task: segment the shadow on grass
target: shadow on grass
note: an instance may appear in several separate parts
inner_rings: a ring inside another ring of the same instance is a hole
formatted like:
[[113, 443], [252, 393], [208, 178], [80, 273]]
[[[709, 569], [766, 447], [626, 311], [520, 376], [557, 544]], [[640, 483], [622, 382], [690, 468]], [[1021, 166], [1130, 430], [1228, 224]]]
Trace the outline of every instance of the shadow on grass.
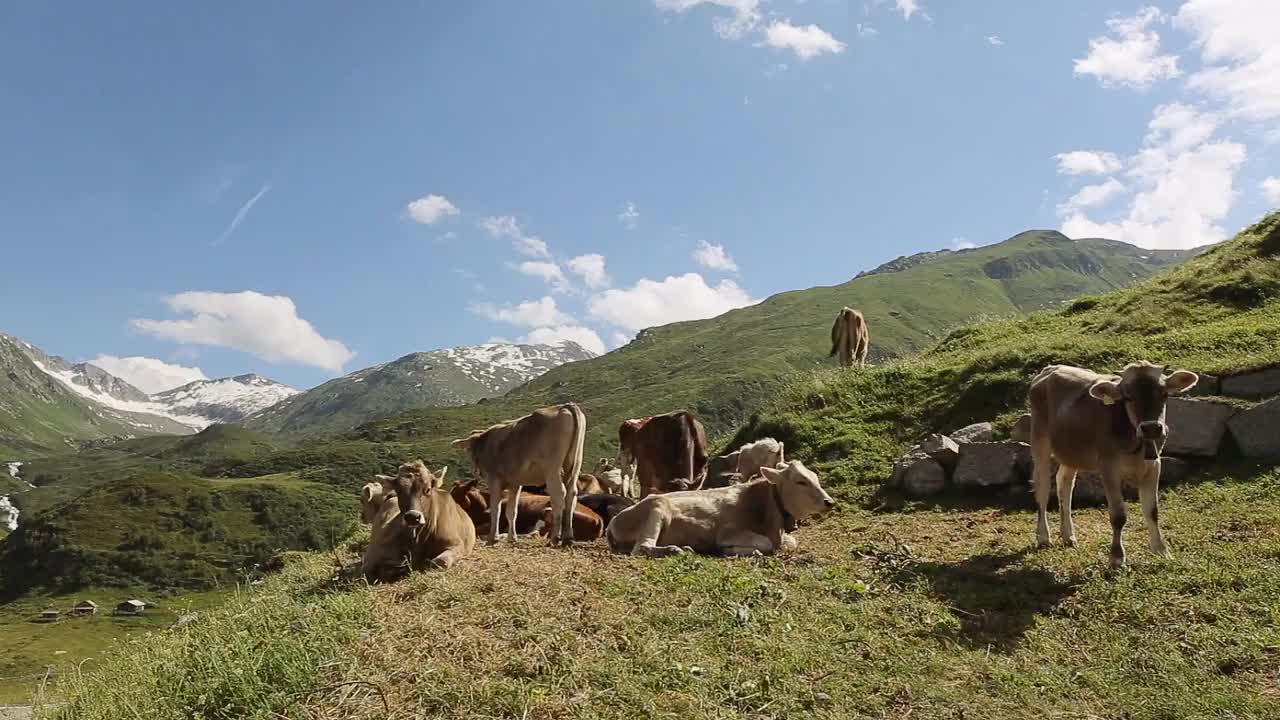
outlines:
[[1035, 509], [1034, 497], [1027, 485], [999, 486], [985, 488], [949, 489], [944, 493], [923, 499], [910, 498], [900, 490], [884, 486], [862, 498], [860, 502], [862, 509], [875, 513], [953, 512], [993, 510], [1005, 513], [1019, 513]]
[[956, 563], [917, 561], [902, 567], [896, 574], [895, 581], [906, 585], [922, 578], [927, 584], [930, 595], [947, 606], [959, 623], [959, 627], [937, 628], [931, 634], [940, 639], [957, 642], [974, 649], [988, 648], [1005, 653], [1013, 651], [1038, 616], [1052, 613], [1063, 601], [1077, 592], [1084, 582], [1084, 576], [1073, 576], [1064, 580], [1046, 569], [1022, 566], [1022, 561], [1032, 550], [1025, 549], [1007, 553], [978, 555]]

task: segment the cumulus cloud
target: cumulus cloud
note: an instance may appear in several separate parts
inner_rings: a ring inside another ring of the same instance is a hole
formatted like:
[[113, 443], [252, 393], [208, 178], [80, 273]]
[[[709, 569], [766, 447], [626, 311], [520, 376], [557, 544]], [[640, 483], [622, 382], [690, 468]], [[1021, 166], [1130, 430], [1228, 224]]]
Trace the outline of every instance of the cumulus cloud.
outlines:
[[722, 38], [729, 39], [739, 38], [757, 27], [761, 19], [760, 0], [655, 0], [655, 5], [661, 10], [682, 13], [698, 6], [716, 7], [731, 11], [730, 16], [720, 15], [713, 20], [713, 28]]
[[846, 44], [834, 38], [831, 34], [815, 24], [804, 26], [792, 25], [788, 20], [776, 20], [766, 28], [763, 44], [773, 48], [791, 50], [803, 61], [811, 59], [823, 53], [839, 54], [846, 49]]
[[698, 264], [709, 269], [730, 272], [738, 271], [738, 265], [728, 254], [722, 244], [711, 244], [703, 240], [693, 252], [692, 257]]
[[1113, 173], [1121, 169], [1122, 165], [1120, 160], [1114, 153], [1106, 152], [1082, 151], [1072, 151], [1054, 156], [1058, 163], [1058, 173], [1063, 175], [1106, 174]]
[[481, 303], [472, 307], [473, 311], [491, 320], [532, 328], [543, 326], [566, 325], [574, 324], [576, 319], [559, 309], [554, 298], [547, 295], [539, 299], [526, 301], [513, 306], [508, 305], [498, 306], [487, 303]]
[[1268, 202], [1274, 205], [1280, 205], [1280, 177], [1267, 177], [1260, 184], [1260, 188]]
[[634, 202], [628, 202], [621, 213], [617, 217], [620, 222], [629, 229], [633, 229], [637, 226], [640, 214], [636, 205]]
[[710, 318], [736, 308], [743, 307], [754, 303], [745, 290], [729, 279], [710, 287], [699, 273], [688, 273], [680, 276], [670, 276], [661, 281], [642, 279], [629, 289], [611, 289], [593, 296], [588, 303], [588, 311], [591, 316], [623, 329], [633, 331], [680, 321]]
[[175, 320], [136, 319], [131, 322], [139, 330], [154, 336], [183, 343], [226, 347], [250, 353], [272, 362], [287, 362], [338, 371], [355, 356], [342, 342], [321, 336], [309, 322], [299, 317], [295, 303], [287, 296], [271, 296], [252, 291], [234, 293], [190, 291], [166, 298], [166, 303], [173, 312], [190, 316]]
[[1125, 192], [1126, 188], [1123, 184], [1114, 178], [1108, 178], [1103, 183], [1084, 186], [1076, 193], [1058, 208], [1059, 214], [1068, 214], [1075, 211], [1102, 205], [1111, 199]]
[[409, 203], [407, 207], [407, 211], [410, 218], [419, 224], [430, 225], [450, 216], [458, 215], [460, 211], [453, 203], [443, 196], [435, 194], [428, 194]]
[[1167, 19], [1157, 7], [1145, 7], [1133, 16], [1114, 18], [1106, 23], [1112, 37], [1102, 36], [1090, 41], [1088, 55], [1074, 61], [1074, 74], [1094, 76], [1105, 87], [1120, 86], [1146, 88], [1158, 81], [1178, 77], [1180, 73], [1175, 55], [1160, 55], [1160, 35], [1150, 27]]
[[977, 247], [976, 244], [962, 237], [956, 237], [951, 240], [950, 246], [952, 250], [957, 250], [972, 249]]
[[[1238, 143], [1210, 138], [1216, 123], [1213, 117], [1181, 104], [1167, 104], [1155, 109], [1143, 147], [1130, 159], [1125, 174], [1136, 189], [1123, 216], [1109, 221], [1098, 221], [1090, 217], [1084, 207], [1073, 207], [1070, 200], [1063, 207], [1062, 231], [1070, 237], [1107, 237], [1150, 248], [1190, 248], [1226, 239], [1226, 233], [1219, 224], [1231, 210], [1236, 196], [1234, 185], [1236, 174], [1247, 158], [1246, 148]], [[1094, 189], [1094, 198], [1105, 194], [1108, 200], [1120, 192], [1113, 190]]]
[[919, 0], [895, 0], [896, 9], [903, 14], [903, 19], [909, 21], [913, 15], [919, 14], [926, 19], [929, 17], [922, 10]]
[[494, 238], [505, 238], [511, 240], [516, 250], [524, 255], [536, 258], [550, 258], [550, 253], [546, 242], [538, 237], [526, 235], [513, 216], [484, 217], [480, 222], [480, 227]]
[[125, 381], [149, 395], [182, 386], [195, 381], [209, 379], [200, 368], [167, 363], [159, 359], [139, 356], [122, 357], [103, 354], [88, 362]]
[[1190, 33], [1201, 52], [1202, 68], [1189, 77], [1188, 83], [1192, 88], [1225, 102], [1231, 115], [1268, 123], [1280, 120], [1280, 45], [1275, 42], [1276, 28], [1280, 26], [1280, 4], [1269, 0], [1187, 0], [1174, 18], [1175, 26]]
[[567, 292], [569, 288], [569, 282], [558, 264], [550, 261], [524, 261], [517, 268], [523, 274], [540, 278], [550, 286], [554, 292]]
[[605, 267], [605, 258], [599, 254], [585, 254], [572, 258], [568, 263], [569, 269], [582, 278], [585, 285], [591, 289], [600, 289], [608, 286], [611, 281]]
[[630, 342], [633, 338], [633, 336], [622, 332], [614, 332], [611, 337], [612, 343], [614, 348], [622, 347]]
[[575, 343], [596, 355], [604, 354], [608, 349], [599, 335], [592, 329], [579, 325], [556, 325], [536, 328], [520, 338], [520, 342], [528, 344], [558, 344], [568, 340]]

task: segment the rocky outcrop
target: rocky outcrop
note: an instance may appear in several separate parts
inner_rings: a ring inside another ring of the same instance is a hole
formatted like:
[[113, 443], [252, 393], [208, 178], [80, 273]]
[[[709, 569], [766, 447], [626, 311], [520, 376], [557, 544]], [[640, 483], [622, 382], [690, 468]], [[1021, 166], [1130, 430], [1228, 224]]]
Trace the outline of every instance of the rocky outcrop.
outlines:
[[1252, 459], [1280, 460], [1280, 398], [1276, 398], [1237, 414], [1228, 421], [1228, 427], [1239, 451], [1244, 457]]
[[1031, 414], [1025, 413], [1016, 421], [1010, 431], [1010, 440], [1016, 442], [1030, 443], [1031, 434]]
[[1280, 395], [1280, 366], [1276, 366], [1242, 374], [1226, 377], [1221, 380], [1221, 393], [1226, 396], [1248, 399], [1255, 399]]
[[1212, 457], [1217, 455], [1227, 428], [1228, 420], [1237, 413], [1235, 408], [1224, 403], [1171, 397], [1167, 404], [1167, 421], [1169, 433], [1163, 452], [1168, 455]]
[[895, 466], [893, 483], [911, 497], [922, 498], [938, 494], [944, 490], [947, 484], [947, 471], [940, 462], [922, 453], [911, 453], [898, 462]]
[[986, 487], [1011, 484], [1024, 480], [1026, 471], [1030, 464], [1030, 447], [1024, 443], [1006, 442], [968, 442], [960, 445], [960, 460], [953, 475], [953, 482], [958, 487]]
[[991, 422], [983, 422], [973, 424], [951, 433], [950, 437], [958, 443], [987, 443], [994, 441], [993, 427]]

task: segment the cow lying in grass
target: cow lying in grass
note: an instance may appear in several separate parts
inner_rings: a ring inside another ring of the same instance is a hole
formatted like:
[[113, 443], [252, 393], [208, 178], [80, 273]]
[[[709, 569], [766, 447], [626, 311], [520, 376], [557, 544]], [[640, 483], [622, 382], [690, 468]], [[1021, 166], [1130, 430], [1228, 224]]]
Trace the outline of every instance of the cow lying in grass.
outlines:
[[1050, 464], [1052, 458], [1059, 462], [1057, 481], [1062, 541], [1075, 546], [1076, 540], [1071, 514], [1071, 498], [1078, 471], [1096, 472], [1102, 475], [1113, 533], [1110, 555], [1111, 568], [1121, 568], [1126, 560], [1121, 534], [1127, 518], [1121, 483], [1128, 476], [1137, 484], [1152, 552], [1160, 556], [1169, 554], [1159, 526], [1157, 499], [1161, 467], [1160, 454], [1168, 433], [1165, 417], [1167, 398], [1185, 393], [1198, 383], [1198, 375], [1182, 369], [1166, 374], [1164, 367], [1143, 363], [1129, 364], [1118, 376], [1101, 375], [1082, 368], [1062, 365], [1046, 366], [1032, 382], [1028, 395], [1031, 409], [1031, 448], [1034, 462], [1038, 544], [1043, 547], [1050, 544], [1047, 509], [1052, 483]]
[[428, 568], [446, 569], [473, 549], [477, 537], [471, 518], [441, 489], [448, 467], [437, 477], [420, 461], [401, 465], [396, 477], [377, 475], [377, 482], [365, 484], [362, 493], [363, 502], [362, 519], [371, 525], [371, 541], [361, 563], [367, 581], [389, 581], [402, 575], [406, 569], [420, 570]]
[[652, 557], [659, 557], [690, 552], [712, 555], [744, 556], [756, 554], [773, 554], [787, 545], [784, 532], [787, 517], [802, 518], [831, 510], [836, 503], [822, 488], [816, 475], [799, 461], [792, 461], [778, 469], [763, 467], [760, 479], [724, 488], [666, 493], [650, 495], [617, 515], [606, 532], [611, 548], [616, 551]]
[[[522, 493], [517, 500], [516, 535], [546, 534], [550, 527], [559, 527], [548, 520], [547, 511], [554, 509], [550, 496]], [[488, 534], [490, 529], [491, 511], [487, 497], [477, 486], [477, 480], [456, 484], [449, 494], [454, 500], [473, 520], [479, 534]], [[591, 540], [600, 537], [604, 524], [603, 519], [581, 503], [574, 508], [574, 540]], [[510, 532], [506, 516], [500, 516], [499, 532]], [[581, 497], [610, 497], [602, 495], [585, 496]]]

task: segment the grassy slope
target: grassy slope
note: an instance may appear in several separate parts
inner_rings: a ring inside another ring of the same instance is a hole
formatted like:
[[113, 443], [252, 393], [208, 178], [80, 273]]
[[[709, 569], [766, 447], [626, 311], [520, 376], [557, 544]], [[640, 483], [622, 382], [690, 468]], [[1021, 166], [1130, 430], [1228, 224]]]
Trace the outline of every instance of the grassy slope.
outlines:
[[[1075, 303], [1068, 310], [957, 331], [921, 359], [863, 373], [823, 373], [792, 385], [768, 415], [741, 435], [772, 429], [796, 442], [794, 454], [824, 468], [828, 483], [846, 502], [835, 516], [801, 529], [799, 554], [744, 562], [691, 557], [652, 562], [609, 555], [600, 542], [568, 553], [538, 546], [484, 548], [448, 574], [420, 574], [401, 584], [371, 590], [331, 583], [325, 557], [312, 557], [271, 583], [268, 595], [296, 618], [291, 635], [250, 628], [248, 636], [273, 657], [307, 657], [322, 671], [267, 674], [276, 692], [266, 696], [244, 653], [244, 603], [220, 612], [191, 639], [183, 636], [133, 649], [119, 663], [147, 683], [122, 688], [105, 672], [86, 678], [67, 696], [77, 717], [115, 717], [129, 707], [150, 707], [154, 718], [223, 717], [205, 698], [216, 697], [246, 716], [383, 717], [861, 717], [1030, 718], [1055, 717], [1276, 717], [1280, 712], [1280, 619], [1274, 607], [1280, 590], [1280, 471], [1253, 467], [1211, 471], [1164, 494], [1160, 516], [1176, 555], [1164, 561], [1145, 553], [1139, 522], [1129, 532], [1132, 568], [1114, 579], [1102, 573], [1109, 525], [1099, 510], [1077, 511], [1081, 547], [1033, 551], [1033, 514], [957, 501], [909, 505], [896, 512], [868, 511], [864, 502], [901, 444], [924, 431], [1019, 408], [1029, 372], [1054, 359], [1110, 367], [1140, 355], [1213, 371], [1235, 370], [1280, 361], [1280, 215], [1274, 215], [1226, 246], [1141, 288]], [[1193, 312], [1200, 322], [1168, 324]], [[244, 687], [227, 681], [240, 671]]]

